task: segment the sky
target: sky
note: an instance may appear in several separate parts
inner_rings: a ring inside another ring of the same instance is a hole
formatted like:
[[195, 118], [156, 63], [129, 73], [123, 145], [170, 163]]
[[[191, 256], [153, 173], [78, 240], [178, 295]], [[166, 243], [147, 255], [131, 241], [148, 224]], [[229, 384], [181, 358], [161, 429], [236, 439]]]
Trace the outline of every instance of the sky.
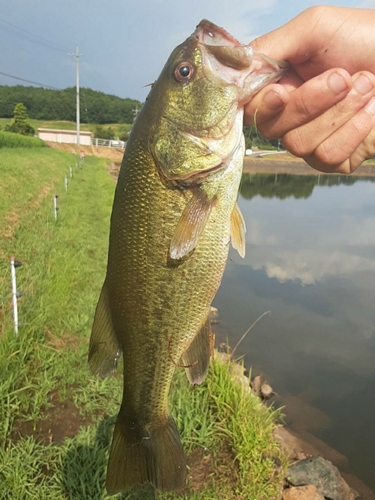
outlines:
[[[32, 85], [26, 80], [59, 89], [75, 86], [75, 59], [73, 55], [78, 45], [80, 55], [80, 86], [123, 97], [127, 97], [144, 101], [149, 90], [147, 86], [157, 78], [171, 51], [191, 34], [201, 19], [206, 18], [223, 27], [243, 43], [248, 43], [253, 39], [283, 24], [308, 7], [322, 3], [342, 6], [375, 8], [375, 0], [347, 0], [318, 2], [305, 0], [86, 0], [0, 0], [0, 85]], [[23, 79], [18, 80], [6, 75]]]

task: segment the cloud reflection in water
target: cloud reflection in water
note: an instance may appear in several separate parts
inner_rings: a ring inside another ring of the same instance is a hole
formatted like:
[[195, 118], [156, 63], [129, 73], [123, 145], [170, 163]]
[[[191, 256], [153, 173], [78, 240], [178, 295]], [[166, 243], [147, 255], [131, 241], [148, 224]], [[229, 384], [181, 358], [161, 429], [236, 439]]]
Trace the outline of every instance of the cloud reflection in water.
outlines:
[[[349, 458], [352, 466], [359, 476], [375, 489], [375, 479], [360, 467], [360, 457], [364, 456], [374, 471], [375, 457], [368, 451], [375, 448], [375, 428], [361, 432], [360, 422], [375, 421], [375, 398], [359, 398], [358, 394], [375, 394], [375, 177], [370, 181], [357, 177], [324, 177], [311, 176], [293, 180], [293, 176], [277, 176], [253, 175], [244, 178], [239, 204], [247, 224], [247, 253], [244, 261], [232, 250], [221, 287], [215, 300], [221, 323], [218, 330], [218, 342], [228, 339], [232, 347], [252, 322], [264, 312], [270, 309], [272, 316], [263, 319], [241, 344], [237, 354], [245, 354], [246, 363], [265, 373], [277, 391], [284, 395], [296, 396], [312, 404], [328, 415], [332, 422], [332, 427], [324, 437]], [[357, 401], [354, 407], [348, 403], [353, 397]]]

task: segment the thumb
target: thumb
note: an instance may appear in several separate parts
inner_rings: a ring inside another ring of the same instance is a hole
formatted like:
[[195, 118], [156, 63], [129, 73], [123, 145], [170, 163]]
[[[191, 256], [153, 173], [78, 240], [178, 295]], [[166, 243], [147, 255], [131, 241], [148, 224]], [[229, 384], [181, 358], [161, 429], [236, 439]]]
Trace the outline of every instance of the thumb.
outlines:
[[313, 29], [309, 29], [309, 26], [316, 26], [321, 15], [320, 9], [312, 7], [307, 9], [287, 23], [272, 31], [253, 40], [250, 44], [256, 51], [263, 53], [273, 58], [281, 60], [286, 60], [294, 65], [302, 63], [310, 59], [316, 50], [318, 41]]

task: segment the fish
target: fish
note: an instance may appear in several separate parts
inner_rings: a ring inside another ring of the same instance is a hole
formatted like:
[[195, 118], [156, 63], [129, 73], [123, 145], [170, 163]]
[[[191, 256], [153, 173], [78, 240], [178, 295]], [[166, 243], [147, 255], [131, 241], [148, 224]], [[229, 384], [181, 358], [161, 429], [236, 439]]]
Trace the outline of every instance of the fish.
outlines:
[[114, 429], [107, 470], [106, 489], [110, 495], [147, 482], [162, 491], [179, 491], [186, 485], [186, 459], [177, 428], [169, 410], [168, 395], [173, 375], [177, 367], [184, 369], [191, 384], [201, 384], [205, 379], [210, 361], [212, 337], [210, 322], [210, 306], [220, 284], [226, 263], [230, 244], [244, 257], [245, 251], [245, 223], [237, 204], [244, 154], [243, 107], [258, 90], [280, 78], [286, 65], [256, 52], [250, 46], [242, 44], [226, 31], [206, 19], [198, 24], [193, 34], [173, 50], [136, 119], [126, 147], [116, 187], [111, 218], [107, 270], [95, 313], [89, 346], [88, 360], [92, 372], [104, 377], [115, 371], [121, 354], [123, 358], [123, 398]]

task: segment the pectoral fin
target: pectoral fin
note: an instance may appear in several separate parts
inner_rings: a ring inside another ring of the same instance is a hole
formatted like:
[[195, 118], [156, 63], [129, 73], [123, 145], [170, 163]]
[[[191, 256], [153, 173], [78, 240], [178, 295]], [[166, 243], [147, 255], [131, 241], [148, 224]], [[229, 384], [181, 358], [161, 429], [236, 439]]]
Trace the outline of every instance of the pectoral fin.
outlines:
[[245, 240], [246, 227], [244, 219], [240, 210], [236, 202], [231, 215], [231, 241], [233, 248], [237, 250], [240, 256], [243, 258], [245, 257], [246, 249], [246, 238]]
[[90, 339], [88, 360], [90, 368], [93, 373], [104, 377], [116, 370], [121, 350], [114, 332], [112, 322], [109, 306], [106, 287], [106, 283], [104, 283], [99, 299], [95, 313], [91, 336]]
[[196, 247], [207, 222], [213, 206], [216, 201], [216, 196], [209, 200], [205, 192], [199, 188], [195, 192], [187, 204], [178, 222], [170, 244], [170, 255], [172, 259], [180, 259], [186, 255]]
[[214, 334], [210, 325], [210, 318], [208, 315], [207, 319], [188, 348], [181, 357], [182, 363], [185, 367], [186, 374], [188, 379], [191, 384], [200, 384], [205, 380], [209, 365], [210, 357], [213, 351]]

